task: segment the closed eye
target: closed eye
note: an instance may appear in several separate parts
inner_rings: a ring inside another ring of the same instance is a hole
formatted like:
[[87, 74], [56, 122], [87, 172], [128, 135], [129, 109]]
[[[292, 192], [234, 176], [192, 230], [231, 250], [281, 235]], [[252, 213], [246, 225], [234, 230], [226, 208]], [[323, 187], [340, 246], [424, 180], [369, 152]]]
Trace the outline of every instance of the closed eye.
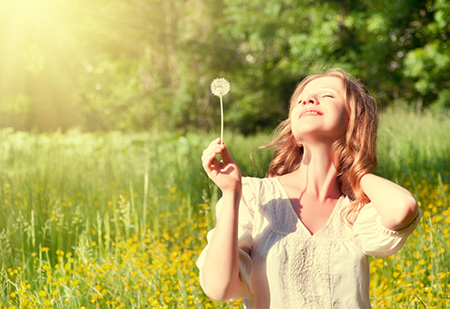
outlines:
[[326, 94], [322, 96], [322, 98], [329, 97], [330, 98], [334, 98], [334, 96], [330, 94]]

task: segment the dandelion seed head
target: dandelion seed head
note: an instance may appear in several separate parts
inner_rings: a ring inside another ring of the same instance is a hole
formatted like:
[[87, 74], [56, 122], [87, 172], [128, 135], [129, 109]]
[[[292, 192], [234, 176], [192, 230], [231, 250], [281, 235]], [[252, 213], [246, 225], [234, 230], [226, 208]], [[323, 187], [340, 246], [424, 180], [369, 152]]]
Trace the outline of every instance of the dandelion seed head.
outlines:
[[230, 88], [230, 83], [224, 78], [217, 78], [213, 80], [211, 84], [211, 90], [213, 94], [219, 97], [224, 96], [229, 92]]

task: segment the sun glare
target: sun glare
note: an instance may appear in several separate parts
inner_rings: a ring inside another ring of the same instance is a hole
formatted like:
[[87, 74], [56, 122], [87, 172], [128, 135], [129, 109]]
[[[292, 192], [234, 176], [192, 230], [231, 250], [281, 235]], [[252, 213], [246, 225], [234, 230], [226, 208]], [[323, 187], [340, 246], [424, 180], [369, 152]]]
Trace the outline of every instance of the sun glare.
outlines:
[[[0, 24], [3, 32], [1, 36], [0, 44], [2, 56], [3, 67], [0, 78], [8, 80], [18, 74], [17, 71], [20, 67], [28, 70], [32, 67], [28, 64], [30, 52], [37, 51], [35, 58], [43, 58], [39, 54], [39, 50], [45, 49], [45, 38], [58, 26], [55, 19], [57, 8], [54, 1], [50, 0], [5, 0], [1, 2]], [[42, 63], [35, 68], [42, 67]]]
[[[51, 123], [56, 104], [70, 100], [70, 98], [60, 94], [65, 92], [65, 86], [70, 82], [67, 73], [67, 60], [75, 53], [80, 53], [80, 49], [74, 44], [79, 38], [76, 27], [79, 20], [79, 11], [76, 9], [80, 0], [0, 0], [0, 104], [2, 104], [0, 111], [8, 112], [7, 105], [16, 106], [19, 98], [26, 98], [26, 101], [43, 111], [34, 117], [40, 121], [47, 123]], [[43, 121], [43, 115], [46, 117]]]
[[8, 13], [9, 18], [16, 18], [25, 17], [33, 19], [37, 17], [41, 18], [46, 16], [52, 6], [53, 1], [47, 0], [4, 0], [2, 5], [2, 9], [7, 15]]
[[[52, 57], [57, 51], [59, 41], [61, 36], [67, 33], [67, 28], [73, 20], [76, 20], [75, 16], [77, 13], [73, 5], [78, 3], [70, 0], [56, 1], [58, 0], [0, 0], [0, 27], [3, 31], [0, 35], [0, 44], [1, 52], [5, 62], [13, 63], [22, 62], [30, 58], [29, 53], [34, 53], [39, 58], [39, 53], [44, 52], [48, 57]], [[28, 67], [26, 63], [21, 67]]]

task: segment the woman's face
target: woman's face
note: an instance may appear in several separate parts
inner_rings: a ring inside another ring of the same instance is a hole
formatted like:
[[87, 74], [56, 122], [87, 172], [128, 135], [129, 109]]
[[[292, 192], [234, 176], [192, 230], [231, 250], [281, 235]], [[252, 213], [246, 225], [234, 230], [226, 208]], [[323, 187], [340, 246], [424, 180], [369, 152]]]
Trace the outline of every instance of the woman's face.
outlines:
[[349, 116], [344, 104], [345, 92], [343, 82], [340, 78], [332, 76], [327, 76], [314, 79], [308, 83], [296, 99], [296, 104], [291, 113], [291, 126], [293, 134], [298, 141], [305, 142], [314, 141], [333, 142], [343, 135], [347, 127]]

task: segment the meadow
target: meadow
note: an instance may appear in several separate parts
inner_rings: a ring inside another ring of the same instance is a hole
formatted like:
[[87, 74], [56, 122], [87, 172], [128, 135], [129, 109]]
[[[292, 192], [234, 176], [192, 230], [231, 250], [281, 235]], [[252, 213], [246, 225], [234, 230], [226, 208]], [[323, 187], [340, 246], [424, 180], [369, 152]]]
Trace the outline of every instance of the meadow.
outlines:
[[[240, 303], [215, 303], [207, 298], [200, 287], [195, 262], [206, 242], [206, 234], [214, 225], [214, 205], [220, 193], [205, 176], [200, 163], [201, 152], [217, 134], [135, 133], [84, 133], [74, 130], [63, 133], [28, 133], [2, 129], [0, 135], [0, 308], [241, 308]], [[429, 112], [419, 113], [398, 107], [382, 112], [378, 141], [379, 167], [375, 172], [408, 188], [418, 199], [423, 215], [421, 223], [400, 253], [388, 258], [371, 258], [371, 300], [374, 308], [450, 308], [450, 242], [449, 238], [450, 208], [450, 115]], [[225, 141], [246, 176], [262, 176], [270, 157], [270, 151], [255, 151], [254, 157], [258, 170], [252, 165], [249, 155], [252, 148], [267, 143], [271, 137], [265, 133], [246, 137], [228, 132], [225, 127]]]

